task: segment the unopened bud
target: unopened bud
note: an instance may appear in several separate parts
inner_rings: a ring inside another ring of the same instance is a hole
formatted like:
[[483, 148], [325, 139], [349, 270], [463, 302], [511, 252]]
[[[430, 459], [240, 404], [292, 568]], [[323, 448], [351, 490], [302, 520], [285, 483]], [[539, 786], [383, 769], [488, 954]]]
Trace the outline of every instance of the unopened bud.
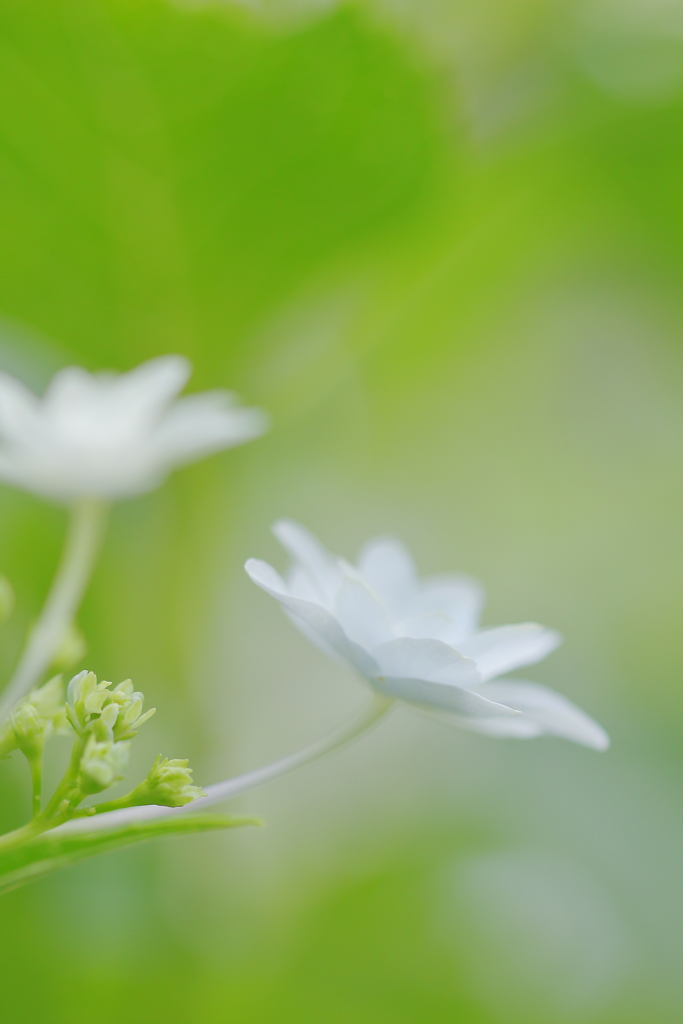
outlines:
[[96, 676], [92, 672], [82, 671], [71, 680], [68, 691], [68, 717], [78, 732], [82, 732], [95, 721], [101, 721], [107, 728], [112, 730], [114, 739], [119, 740], [131, 739], [139, 728], [156, 712], [154, 708], [142, 715], [144, 696], [139, 692], [134, 692], [132, 682], [127, 680], [112, 689], [113, 684], [107, 681], [97, 682]]
[[18, 706], [11, 715], [8, 726], [13, 735], [13, 743], [8, 743], [9, 735], [3, 738], [3, 754], [6, 750], [20, 748], [29, 758], [39, 756], [46, 741], [53, 732], [64, 732], [67, 726], [64, 702], [64, 689], [61, 676], [56, 676], [41, 687], [28, 695]]
[[192, 784], [192, 770], [188, 766], [188, 759], [167, 759], [160, 755], [152, 767], [146, 780], [131, 793], [128, 799], [129, 805], [155, 804], [172, 807], [180, 807], [207, 794], [199, 787]]
[[123, 778], [123, 770], [128, 760], [129, 748], [129, 743], [98, 739], [95, 735], [91, 734], [88, 739], [81, 759], [79, 783], [81, 792], [85, 795], [98, 793], [110, 787]]

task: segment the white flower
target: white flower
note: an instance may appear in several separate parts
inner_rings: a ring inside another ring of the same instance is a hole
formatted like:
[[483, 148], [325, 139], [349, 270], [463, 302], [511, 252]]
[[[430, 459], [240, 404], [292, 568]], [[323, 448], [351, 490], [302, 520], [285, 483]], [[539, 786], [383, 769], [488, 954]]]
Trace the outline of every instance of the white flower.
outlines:
[[0, 372], [0, 480], [61, 501], [82, 498], [120, 498], [155, 488], [172, 468], [258, 436], [268, 426], [265, 414], [257, 409], [236, 407], [234, 395], [219, 390], [176, 398], [192, 372], [187, 360], [178, 356], [165, 356], [148, 361], [130, 372], [119, 375], [112, 373], [91, 374], [75, 366], [57, 372], [41, 399], [13, 377]]
[[319, 648], [350, 665], [379, 693], [449, 717], [463, 727], [493, 736], [530, 738], [547, 732], [604, 751], [610, 741], [601, 727], [567, 699], [537, 683], [499, 677], [544, 658], [562, 642], [558, 633], [533, 623], [478, 630], [478, 623], [484, 592], [476, 581], [465, 576], [445, 575], [419, 580], [408, 551], [396, 540], [381, 538], [370, 541], [362, 550], [356, 567], [328, 553], [315, 537], [295, 522], [280, 520], [272, 530], [294, 560], [285, 580], [267, 563], [251, 558], [245, 568], [254, 582], [281, 602], [291, 621]]

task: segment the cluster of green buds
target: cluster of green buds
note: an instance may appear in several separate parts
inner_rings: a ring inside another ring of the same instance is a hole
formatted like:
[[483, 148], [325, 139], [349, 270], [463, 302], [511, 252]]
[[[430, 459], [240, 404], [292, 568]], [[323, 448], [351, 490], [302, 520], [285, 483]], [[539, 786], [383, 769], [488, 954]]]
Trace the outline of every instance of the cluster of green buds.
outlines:
[[134, 690], [132, 682], [127, 680], [115, 687], [113, 683], [106, 681], [99, 682], [93, 672], [82, 671], [70, 681], [67, 693], [66, 715], [75, 732], [85, 743], [80, 757], [78, 787], [84, 797], [99, 793], [121, 780], [128, 758], [130, 742], [142, 725], [155, 713], [155, 708], [143, 713], [144, 695]]
[[69, 721], [78, 735], [83, 736], [97, 725], [101, 727], [117, 741], [125, 741], [133, 738], [140, 727], [155, 714], [156, 709], [151, 709], [143, 714], [144, 696], [141, 692], [135, 692], [130, 678], [112, 689], [114, 683], [106, 681], [98, 682], [94, 673], [84, 670], [73, 677], [68, 686], [66, 713]]
[[16, 749], [22, 750], [29, 758], [41, 752], [47, 739], [54, 733], [64, 733], [69, 731], [64, 700], [64, 687], [61, 674], [51, 679], [41, 687], [31, 692], [15, 709], [0, 731], [0, 757], [4, 757]]
[[55, 733], [65, 733], [70, 732], [64, 700], [64, 688], [62, 676], [58, 674], [41, 687], [33, 691], [18, 705], [0, 730], [0, 757], [6, 756], [14, 750], [20, 750], [28, 760], [33, 782], [33, 803], [34, 813], [40, 812], [40, 796], [43, 752], [47, 740]]
[[207, 794], [192, 782], [192, 769], [188, 767], [188, 759], [168, 759], [160, 755], [155, 762], [146, 779], [129, 794], [118, 800], [98, 805], [98, 811], [104, 810], [108, 811], [128, 807], [154, 804], [169, 807], [181, 807]]
[[[192, 773], [187, 761], [157, 758], [146, 779], [130, 793], [115, 800], [79, 809], [85, 799], [103, 792], [122, 780], [131, 742], [140, 727], [155, 713], [155, 708], [144, 712], [144, 695], [135, 690], [130, 679], [116, 685], [108, 681], [99, 682], [93, 672], [82, 671], [71, 679], [65, 696], [62, 676], [56, 676], [43, 686], [30, 694], [18, 705], [0, 731], [0, 758], [18, 749], [27, 757], [32, 772], [34, 820], [28, 831], [39, 832], [54, 827], [74, 816], [91, 815], [114, 809], [151, 804], [179, 808], [205, 794], [192, 783]], [[53, 733], [75, 733], [73, 751], [68, 769], [45, 808], [41, 807], [42, 763], [45, 742]]]

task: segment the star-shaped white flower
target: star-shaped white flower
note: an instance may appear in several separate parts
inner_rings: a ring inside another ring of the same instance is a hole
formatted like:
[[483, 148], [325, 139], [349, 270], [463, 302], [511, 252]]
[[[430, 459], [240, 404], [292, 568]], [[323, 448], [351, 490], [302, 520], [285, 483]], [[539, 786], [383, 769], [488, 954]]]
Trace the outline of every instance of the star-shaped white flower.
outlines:
[[159, 484], [173, 467], [193, 461], [210, 453], [248, 441], [262, 433], [268, 425], [262, 410], [237, 407], [234, 394], [214, 391], [176, 398], [189, 379], [191, 368], [187, 360], [179, 356], [164, 356], [147, 362], [125, 374], [103, 373], [94, 375], [76, 366], [63, 369], [54, 376], [42, 398], [11, 376], [0, 372], [0, 480], [61, 501], [88, 498], [116, 499], [150, 490]]
[[284, 580], [268, 563], [251, 558], [245, 568], [254, 582], [280, 602], [293, 623], [320, 649], [351, 666], [379, 693], [446, 716], [463, 727], [497, 737], [529, 738], [550, 733], [602, 751], [610, 744], [607, 734], [598, 724], [568, 700], [547, 687], [532, 682], [498, 677], [539, 661], [557, 647], [562, 639], [556, 631], [531, 623], [481, 630], [477, 627], [484, 596], [480, 585], [468, 576], [448, 575], [418, 579], [410, 554], [398, 541], [386, 538], [373, 539], [362, 549], [356, 567], [328, 553], [315, 537], [297, 523], [281, 519], [272, 530], [294, 560]]

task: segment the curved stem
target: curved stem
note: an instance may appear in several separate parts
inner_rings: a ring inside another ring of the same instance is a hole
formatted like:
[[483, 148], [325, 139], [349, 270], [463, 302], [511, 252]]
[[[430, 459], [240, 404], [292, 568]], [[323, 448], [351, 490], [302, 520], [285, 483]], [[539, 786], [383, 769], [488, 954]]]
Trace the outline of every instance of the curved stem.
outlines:
[[73, 619], [86, 589], [103, 534], [107, 507], [104, 503], [95, 499], [82, 499], [73, 506], [70, 526], [63, 554], [45, 603], [38, 620], [27, 641], [13, 676], [0, 697], [0, 723], [23, 696], [38, 683], [49, 667]]
[[41, 834], [47, 828], [44, 824], [33, 821], [0, 837], [0, 853], [7, 851], [20, 846]]
[[155, 805], [137, 806], [108, 812], [88, 818], [77, 818], [60, 827], [60, 832], [91, 831], [136, 822], [188, 813], [237, 796], [257, 786], [295, 770], [338, 749], [368, 730], [391, 710], [395, 702], [391, 699], [376, 695], [371, 703], [357, 716], [347, 724], [298, 751], [263, 767], [206, 787], [206, 795], [180, 808], [172, 808]]

